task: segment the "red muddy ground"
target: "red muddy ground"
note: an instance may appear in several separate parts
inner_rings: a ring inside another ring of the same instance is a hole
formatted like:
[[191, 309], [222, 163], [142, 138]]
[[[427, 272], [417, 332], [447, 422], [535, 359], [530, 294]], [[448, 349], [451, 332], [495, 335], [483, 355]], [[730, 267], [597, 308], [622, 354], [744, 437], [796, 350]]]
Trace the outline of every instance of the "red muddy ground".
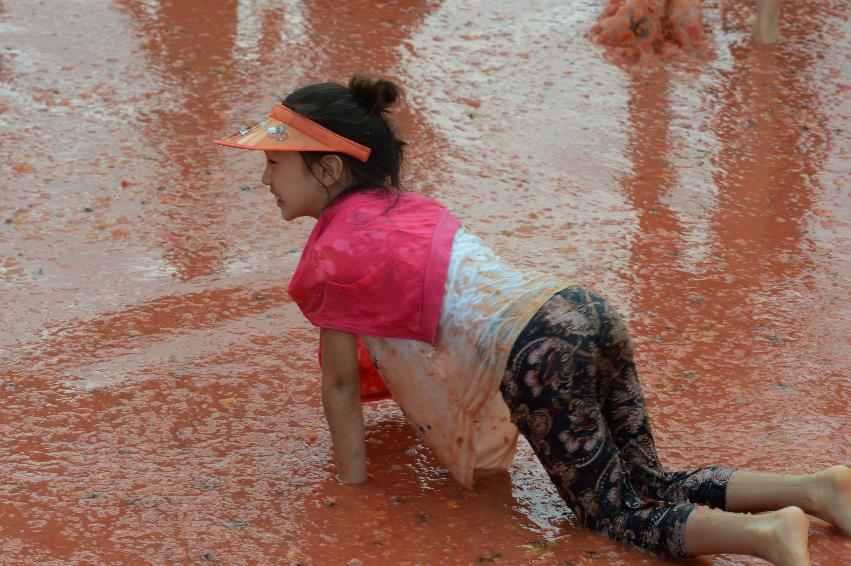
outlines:
[[[0, 563], [5, 564], [545, 564], [662, 564], [666, 562], [577, 527], [524, 444], [508, 475], [490, 478], [473, 491], [464, 491], [417, 440], [391, 400], [366, 410], [371, 481], [357, 489], [336, 484], [320, 404], [315, 349], [316, 335], [284, 291], [313, 221], [285, 224], [265, 187], [258, 186], [263, 156], [213, 147], [210, 140], [265, 114], [280, 94], [303, 82], [347, 78], [354, 70], [392, 77], [408, 90], [407, 104], [397, 115], [411, 147], [407, 186], [439, 198], [515, 265], [570, 276], [605, 293], [630, 319], [661, 457], [672, 469], [717, 464], [800, 473], [851, 460], [851, 302], [851, 143], [851, 9], [847, 1], [784, 2], [783, 41], [774, 47], [755, 46], [748, 31], [749, 1], [703, 2], [704, 47], [680, 57], [649, 56], [630, 66], [607, 54], [589, 32], [607, 4], [603, 0], [334, 2], [141, 0], [57, 2], [0, 1], [0, 112], [3, 186], [0, 195], [0, 296], [3, 320], [0, 346]], [[817, 565], [851, 563], [851, 540], [814, 520], [810, 548]], [[715, 564], [758, 564], [756, 559], [716, 555]]]

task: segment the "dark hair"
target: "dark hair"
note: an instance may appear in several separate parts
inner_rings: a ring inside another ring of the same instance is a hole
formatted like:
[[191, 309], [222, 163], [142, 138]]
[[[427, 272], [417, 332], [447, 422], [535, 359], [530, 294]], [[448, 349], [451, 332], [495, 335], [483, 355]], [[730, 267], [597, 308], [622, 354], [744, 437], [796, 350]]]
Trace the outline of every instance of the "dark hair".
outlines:
[[[341, 194], [378, 187], [389, 195], [399, 195], [402, 190], [400, 176], [405, 142], [397, 138], [393, 127], [386, 114], [389, 108], [399, 97], [402, 91], [393, 83], [384, 79], [375, 80], [355, 74], [349, 81], [347, 86], [332, 82], [311, 84], [299, 88], [281, 100], [284, 106], [336, 133], [371, 149], [371, 154], [366, 162], [362, 162], [348, 155], [337, 153], [349, 171], [351, 183]], [[321, 152], [302, 152], [302, 156], [308, 168], [329, 153]]]

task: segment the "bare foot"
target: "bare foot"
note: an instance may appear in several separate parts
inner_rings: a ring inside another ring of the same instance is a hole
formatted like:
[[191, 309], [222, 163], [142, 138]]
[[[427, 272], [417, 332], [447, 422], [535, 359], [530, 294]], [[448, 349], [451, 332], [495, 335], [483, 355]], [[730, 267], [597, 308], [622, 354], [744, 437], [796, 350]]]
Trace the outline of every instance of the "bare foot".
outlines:
[[651, 47], [659, 44], [663, 41], [661, 20], [664, 14], [664, 4], [658, 0], [625, 0], [621, 2], [617, 1], [612, 2], [606, 11], [605, 16], [594, 28], [598, 43], [619, 47]]
[[814, 499], [815, 503], [813, 511], [814, 515], [834, 525], [847, 536], [851, 536], [851, 469], [843, 465], [837, 465], [814, 474], [815, 482]]
[[790, 506], [777, 511], [765, 514], [766, 522], [765, 537], [762, 557], [770, 561], [776, 566], [811, 566], [807, 545], [809, 524], [804, 512], [798, 507]]

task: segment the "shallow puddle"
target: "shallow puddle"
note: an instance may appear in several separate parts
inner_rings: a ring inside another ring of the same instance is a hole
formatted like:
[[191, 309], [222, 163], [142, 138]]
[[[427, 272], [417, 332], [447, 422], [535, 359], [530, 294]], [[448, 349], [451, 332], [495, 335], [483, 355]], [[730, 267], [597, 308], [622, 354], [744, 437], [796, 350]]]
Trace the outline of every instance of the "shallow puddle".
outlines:
[[[259, 182], [263, 156], [217, 148], [210, 140], [268, 112], [277, 96], [305, 82], [345, 79], [357, 71], [394, 78], [408, 91], [397, 119], [409, 145], [407, 187], [442, 199], [470, 229], [518, 267], [550, 271], [599, 290], [629, 318], [660, 456], [672, 470], [715, 464], [800, 473], [851, 461], [851, 236], [851, 44], [847, 2], [784, 2], [782, 43], [771, 47], [754, 45], [747, 28], [752, 2], [703, 1], [703, 45], [693, 51], [644, 55], [630, 62], [597, 44], [591, 31], [605, 7], [604, 1], [402, 1], [365, 4], [285, 0], [196, 2], [171, 0], [56, 2], [9, 0], [0, 3], [0, 146], [4, 156], [0, 211], [0, 295], [4, 310], [0, 347], [0, 562], [12, 564], [527, 564], [662, 564], [666, 562], [577, 527], [525, 444], [507, 474], [484, 478], [474, 492], [460, 488], [410, 430], [392, 400], [368, 405], [366, 412], [371, 481], [357, 488], [336, 485], [321, 408], [315, 332], [284, 291], [313, 222], [283, 223], [273, 199]], [[851, 563], [851, 540], [814, 520], [809, 544], [816, 564]], [[758, 564], [756, 559], [718, 555], [701, 563]]]

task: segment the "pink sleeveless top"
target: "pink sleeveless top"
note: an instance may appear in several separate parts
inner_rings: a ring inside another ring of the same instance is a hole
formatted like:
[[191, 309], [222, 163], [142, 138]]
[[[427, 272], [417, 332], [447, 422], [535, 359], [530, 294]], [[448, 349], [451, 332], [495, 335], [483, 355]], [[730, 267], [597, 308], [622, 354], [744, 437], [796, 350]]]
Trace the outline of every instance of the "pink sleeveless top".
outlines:
[[418, 340], [435, 346], [447, 272], [451, 255], [453, 238], [460, 222], [434, 199], [413, 193], [402, 193], [400, 197], [386, 196], [381, 190], [369, 190], [341, 196], [323, 211], [308, 240], [287, 291], [313, 326], [365, 335]]

